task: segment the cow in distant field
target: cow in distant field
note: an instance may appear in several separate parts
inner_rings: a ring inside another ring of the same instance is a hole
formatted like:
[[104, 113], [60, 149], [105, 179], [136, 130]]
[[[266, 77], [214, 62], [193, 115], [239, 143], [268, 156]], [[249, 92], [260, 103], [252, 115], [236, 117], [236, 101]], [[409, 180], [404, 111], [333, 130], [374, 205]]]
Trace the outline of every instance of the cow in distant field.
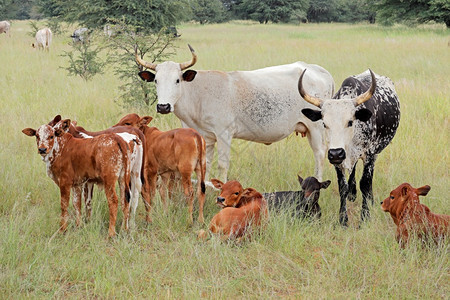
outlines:
[[23, 129], [22, 132], [27, 135], [36, 137], [38, 152], [46, 164], [48, 176], [59, 186], [61, 198], [61, 212], [60, 231], [64, 232], [68, 225], [68, 210], [71, 190], [73, 191], [73, 203], [76, 213], [76, 223], [78, 227], [81, 223], [81, 192], [85, 182], [94, 182], [103, 186], [109, 206], [109, 228], [108, 233], [111, 238], [116, 234], [115, 228], [118, 206], [118, 198], [114, 186], [119, 183], [123, 214], [122, 230], [128, 230], [128, 223], [130, 192], [130, 174], [126, 142], [116, 134], [104, 134], [93, 138], [85, 139], [74, 138], [71, 134], [66, 132], [70, 125], [70, 120], [66, 119], [54, 127], [50, 124], [41, 125], [37, 130], [30, 128]]
[[[360, 182], [360, 187], [362, 194], [362, 201], [361, 220], [367, 220], [370, 215], [368, 201], [373, 202], [372, 184], [375, 161], [378, 155], [393, 139], [400, 122], [400, 107], [398, 97], [393, 84], [389, 78], [375, 74], [371, 70], [345, 79], [341, 87], [332, 99], [324, 99], [307, 94], [307, 90], [302, 81], [305, 71], [301, 75], [298, 84], [299, 93], [305, 100], [321, 109], [319, 110], [305, 108], [301, 112], [312, 121], [316, 122], [325, 128], [323, 139], [327, 144], [325, 146], [328, 150], [328, 161], [335, 166], [338, 182], [341, 201], [340, 206], [339, 219], [341, 224], [346, 226], [348, 221], [346, 205], [346, 200], [354, 201], [356, 197], [355, 171], [358, 160], [362, 159], [364, 163], [363, 173]], [[351, 173], [347, 184], [345, 176], [346, 171]]]
[[180, 119], [183, 126], [196, 129], [205, 139], [207, 155], [207, 179], [214, 154], [214, 146], [217, 141], [219, 178], [226, 181], [231, 149], [231, 140], [235, 138], [267, 144], [276, 142], [295, 132], [307, 136], [314, 153], [316, 166], [315, 173], [316, 177], [321, 180], [326, 149], [321, 139], [323, 126], [311, 121], [301, 114], [301, 109], [312, 106], [300, 98], [296, 87], [299, 74], [305, 69], [311, 70], [305, 80], [305, 84], [316, 97], [330, 98], [334, 91], [334, 82], [332, 76], [321, 66], [300, 62], [249, 71], [236, 71], [230, 72], [185, 70], [197, 63], [197, 56], [191, 46], [192, 61], [181, 63], [169, 61], [158, 64], [146, 62], [136, 53], [136, 59], [139, 64], [155, 72], [143, 71], [138, 74], [143, 80], [155, 83], [158, 98], [157, 111], [163, 114], [173, 112]]
[[395, 189], [390, 192], [390, 196], [381, 202], [382, 211], [389, 212], [395, 224], [397, 225], [396, 238], [401, 247], [404, 248], [407, 244], [409, 239], [412, 235], [416, 234], [419, 239], [425, 240], [430, 237], [437, 243], [441, 240], [449, 237], [450, 231], [450, 215], [441, 215], [432, 213], [428, 207], [420, 203], [419, 196], [426, 196], [431, 188], [427, 185], [416, 189], [407, 183], [403, 183]]
[[205, 173], [206, 169], [205, 142], [201, 135], [193, 129], [189, 128], [182, 128], [166, 131], [161, 131], [154, 127], [147, 126], [153, 118], [149, 116], [140, 117], [136, 114], [128, 114], [121, 119], [115, 126], [132, 126], [138, 128], [144, 133], [146, 142], [146, 161], [145, 170], [150, 188], [150, 198], [153, 199], [156, 191], [156, 185], [157, 177], [160, 176], [162, 180], [160, 191], [160, 196], [165, 208], [167, 207], [166, 196], [167, 186], [169, 191], [169, 197], [172, 198], [173, 180], [180, 176], [186, 199], [189, 205], [190, 223], [193, 223], [193, 203], [194, 197], [191, 179], [191, 175], [195, 171], [197, 178], [197, 196], [199, 204], [199, 213], [198, 222], [204, 223], [203, 209], [205, 200]]
[[307, 217], [321, 219], [321, 209], [318, 203], [321, 189], [325, 189], [330, 185], [331, 181], [329, 180], [321, 182], [314, 177], [308, 177], [304, 179], [298, 175], [298, 180], [301, 186], [301, 191], [284, 191], [268, 193], [264, 193], [262, 194], [269, 204], [269, 208], [279, 211], [293, 209], [293, 216], [298, 217]]
[[6, 33], [9, 37], [11, 36], [10, 33], [10, 23], [7, 21], [0, 21], [0, 34], [5, 33], [6, 36]]
[[[76, 122], [72, 122], [69, 128], [68, 132], [77, 138], [91, 138], [103, 134], [114, 133], [120, 136], [128, 145], [129, 153], [128, 153], [130, 165], [131, 185], [131, 197], [130, 201], [131, 211], [131, 216], [130, 220], [134, 225], [135, 216], [139, 198], [139, 194], [142, 193], [147, 214], [146, 218], [147, 222], [151, 222], [150, 213], [150, 207], [149, 188], [145, 186], [142, 191], [142, 186], [148, 184], [144, 177], [144, 171], [145, 159], [144, 155], [145, 149], [145, 136], [139, 129], [132, 127], [126, 126], [112, 127], [105, 130], [94, 132], [88, 131], [80, 126], [76, 126]], [[85, 198], [87, 217], [89, 218], [91, 211], [91, 204], [93, 188], [93, 183], [88, 182], [84, 189], [85, 193], [84, 198]]]
[[52, 33], [50, 29], [48, 28], [44, 28], [37, 31], [35, 38], [36, 38], [36, 45], [34, 42], [32, 45], [33, 48], [36, 48], [46, 50], [48, 51], [52, 41]]
[[80, 28], [76, 29], [70, 37], [71, 37], [74, 43], [81, 42], [81, 43], [85, 42], [88, 36], [88, 28], [82, 27], [84, 28]]
[[[218, 234], [223, 240], [232, 239], [236, 239], [239, 241], [243, 238], [251, 238], [252, 233], [256, 230], [260, 230], [268, 216], [267, 202], [264, 198], [261, 193], [252, 188], [248, 188], [244, 189], [240, 183], [234, 180], [224, 183], [217, 179], [210, 180], [216, 188], [220, 190], [220, 194], [216, 200], [217, 205], [222, 208], [212, 219], [209, 226], [209, 231], [213, 234]], [[200, 239], [205, 239], [208, 233], [201, 229], [197, 237]]]

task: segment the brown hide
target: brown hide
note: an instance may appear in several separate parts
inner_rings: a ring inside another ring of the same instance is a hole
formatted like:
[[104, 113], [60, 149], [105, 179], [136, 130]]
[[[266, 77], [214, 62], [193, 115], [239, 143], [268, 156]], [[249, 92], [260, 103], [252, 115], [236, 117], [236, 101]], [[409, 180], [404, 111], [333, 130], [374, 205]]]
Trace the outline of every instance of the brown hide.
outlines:
[[103, 185], [109, 208], [109, 237], [114, 236], [118, 205], [118, 199], [115, 189], [115, 183], [119, 182], [121, 193], [120, 197], [124, 216], [122, 226], [124, 230], [128, 229], [129, 198], [130, 194], [129, 186], [130, 176], [128, 168], [127, 144], [115, 134], [106, 134], [90, 139], [78, 139], [66, 132], [71, 120], [63, 120], [60, 128], [56, 129], [49, 125], [43, 125], [36, 130], [29, 128], [23, 130], [24, 134], [36, 137], [38, 152], [43, 158], [47, 165], [47, 173], [60, 188], [61, 200], [61, 214], [60, 231], [65, 231], [68, 225], [68, 210], [71, 188], [74, 192], [73, 200], [76, 211], [76, 220], [78, 227], [81, 222], [81, 191], [83, 184], [87, 181], [93, 182]]
[[389, 196], [381, 203], [381, 207], [385, 212], [389, 212], [395, 224], [397, 225], [396, 238], [402, 248], [408, 243], [409, 237], [414, 233], [418, 238], [423, 239], [430, 236], [436, 243], [443, 238], [448, 237], [449, 233], [449, 228], [450, 216], [446, 215], [433, 214], [428, 207], [420, 203], [419, 199], [419, 195], [426, 196], [430, 189], [427, 185], [416, 189], [407, 183], [403, 183], [391, 192]]
[[205, 198], [205, 173], [206, 169], [205, 142], [203, 138], [196, 130], [189, 128], [182, 128], [166, 131], [161, 131], [154, 127], [149, 127], [148, 124], [153, 118], [146, 116], [141, 118], [136, 114], [130, 114], [123, 117], [116, 126], [130, 126], [138, 128], [144, 133], [146, 144], [146, 164], [145, 168], [150, 188], [150, 198], [153, 199], [156, 191], [156, 186], [157, 176], [161, 176], [162, 182], [160, 190], [161, 198], [165, 207], [167, 206], [166, 197], [166, 187], [168, 187], [170, 199], [172, 197], [172, 193], [174, 181], [181, 177], [181, 181], [186, 199], [189, 204], [189, 213], [190, 217], [189, 221], [193, 223], [193, 203], [194, 197], [191, 179], [192, 172], [196, 172], [198, 181], [197, 190], [197, 195], [199, 203], [199, 213], [198, 222], [204, 223], [203, 210]]

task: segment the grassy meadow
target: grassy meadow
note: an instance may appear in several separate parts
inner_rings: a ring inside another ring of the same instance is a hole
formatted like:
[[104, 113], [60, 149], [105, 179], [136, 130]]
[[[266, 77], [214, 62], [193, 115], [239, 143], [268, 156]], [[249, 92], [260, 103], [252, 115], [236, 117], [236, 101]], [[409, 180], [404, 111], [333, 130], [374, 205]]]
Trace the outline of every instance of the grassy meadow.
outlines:
[[[339, 195], [334, 168], [326, 161], [323, 180], [332, 180], [332, 185], [321, 193], [322, 221], [315, 223], [293, 220], [287, 215], [272, 215], [264, 233], [243, 244], [223, 243], [213, 238], [206, 242], [197, 242], [196, 231], [207, 226], [195, 223], [192, 228], [187, 225], [187, 207], [179, 195], [172, 200], [168, 212], [164, 212], [157, 196], [152, 225], [145, 225], [143, 201], [138, 206], [137, 227], [129, 233], [121, 233], [113, 240], [107, 239], [108, 211], [104, 193], [95, 188], [92, 220], [80, 228], [75, 228], [74, 211], [70, 206], [71, 221], [66, 235], [57, 234], [60, 214], [59, 190], [46, 173], [45, 166], [37, 152], [35, 139], [26, 136], [20, 131], [27, 127], [35, 128], [51, 120], [57, 114], [73, 119], [89, 130], [101, 130], [114, 124], [124, 115], [131, 112], [154, 117], [152, 124], [164, 130], [180, 127], [180, 123], [174, 115], [157, 115], [154, 107], [143, 109], [124, 108], [116, 103], [119, 83], [110, 70], [86, 83], [80, 77], [69, 77], [64, 69], [68, 62], [59, 54], [70, 49], [70, 32], [54, 38], [49, 54], [31, 48], [30, 28], [27, 22], [13, 21], [10, 38], [0, 34], [0, 129], [0, 299], [40, 298], [145, 298], [149, 299], [244, 298], [356, 299], [361, 298], [420, 299], [448, 299], [450, 295], [450, 250], [448, 241], [438, 247], [422, 248], [418, 242], [401, 251], [394, 239], [395, 227], [389, 215], [381, 211], [379, 204], [399, 183], [408, 182], [417, 187], [428, 184], [432, 191], [421, 200], [434, 212], [449, 214], [450, 84], [450, 31], [440, 26], [383, 28], [378, 26], [335, 24], [270, 25], [242, 22], [205, 26], [186, 24], [179, 27], [178, 51], [173, 60], [181, 62], [191, 58], [186, 44], [191, 44], [199, 56], [195, 69], [248, 70], [297, 61], [319, 64], [333, 75], [337, 88], [346, 77], [363, 72], [367, 68], [393, 79], [401, 102], [401, 123], [394, 140], [378, 157], [373, 183], [375, 204], [371, 209], [372, 219], [360, 227], [360, 191], [356, 203], [349, 203], [349, 228], [338, 226]], [[233, 141], [229, 177], [263, 192], [300, 189], [295, 175], [311, 176], [314, 171], [313, 155], [306, 138], [294, 135], [269, 146], [237, 140]], [[208, 189], [205, 216], [207, 223], [218, 210], [214, 203], [217, 192]], [[122, 217], [119, 211], [118, 231]]]

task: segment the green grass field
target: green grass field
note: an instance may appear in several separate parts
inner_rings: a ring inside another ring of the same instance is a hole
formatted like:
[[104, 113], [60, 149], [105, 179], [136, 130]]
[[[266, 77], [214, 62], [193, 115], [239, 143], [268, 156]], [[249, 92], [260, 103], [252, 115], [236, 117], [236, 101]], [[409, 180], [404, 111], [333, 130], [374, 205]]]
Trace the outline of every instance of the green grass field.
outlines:
[[[395, 227], [389, 215], [382, 212], [379, 204], [399, 183], [408, 182], [416, 187], [428, 184], [433, 188], [421, 201], [435, 212], [449, 214], [449, 153], [450, 31], [438, 26], [412, 28], [338, 24], [266, 25], [244, 22], [202, 26], [187, 24], [180, 27], [181, 38], [177, 40], [178, 51], [174, 61], [185, 61], [191, 58], [186, 44], [191, 44], [199, 55], [195, 69], [248, 70], [300, 60], [321, 65], [333, 75], [337, 86], [348, 76], [360, 73], [369, 68], [394, 80], [401, 104], [401, 123], [394, 140], [380, 155], [375, 167], [374, 184], [375, 205], [371, 209], [372, 219], [359, 228], [360, 192], [355, 203], [349, 203], [349, 227], [345, 229], [338, 225], [339, 194], [333, 167], [327, 161], [323, 177], [332, 181], [331, 187], [321, 193], [322, 219], [320, 223], [301, 222], [284, 215], [272, 215], [264, 233], [241, 245], [213, 240], [198, 242], [195, 233], [204, 226], [195, 223], [191, 229], [187, 224], [187, 207], [178, 196], [173, 201], [165, 214], [157, 198], [151, 226], [145, 224], [142, 201], [138, 207], [137, 228], [128, 234], [121, 233], [113, 240], [107, 239], [108, 211], [104, 194], [96, 188], [91, 221], [80, 228], [75, 228], [74, 209], [70, 207], [71, 221], [66, 235], [57, 234], [60, 212], [59, 190], [46, 173], [45, 166], [37, 153], [35, 139], [26, 136], [20, 131], [27, 127], [35, 128], [49, 121], [57, 114], [73, 119], [89, 130], [101, 130], [114, 124], [126, 113], [134, 112], [154, 117], [152, 124], [164, 130], [180, 127], [175, 115], [157, 115], [154, 107], [147, 109], [124, 108], [116, 104], [119, 83], [110, 70], [87, 83], [76, 77], [68, 77], [63, 67], [68, 64], [60, 54], [69, 49], [70, 33], [55, 37], [49, 54], [31, 49], [33, 39], [26, 33], [31, 30], [26, 22], [14, 21], [11, 30], [12, 37], [0, 36], [1, 75], [0, 86], [0, 167], [0, 299], [40, 298], [145, 298], [149, 299], [244, 298], [331, 298], [448, 299], [450, 295], [449, 241], [439, 247], [423, 248], [416, 242], [402, 252], [394, 239]], [[237, 140], [233, 141], [229, 177], [263, 192], [278, 190], [299, 189], [295, 174], [312, 175], [314, 170], [313, 154], [306, 139], [292, 135], [286, 139], [268, 146]], [[206, 222], [219, 210], [213, 202], [218, 193], [207, 189]]]

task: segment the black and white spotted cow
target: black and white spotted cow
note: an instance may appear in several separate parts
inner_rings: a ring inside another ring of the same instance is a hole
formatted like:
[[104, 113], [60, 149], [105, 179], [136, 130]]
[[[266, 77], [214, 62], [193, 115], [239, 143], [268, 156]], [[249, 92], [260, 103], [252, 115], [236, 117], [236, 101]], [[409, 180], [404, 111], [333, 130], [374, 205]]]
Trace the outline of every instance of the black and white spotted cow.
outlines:
[[[329, 162], [334, 165], [337, 175], [341, 202], [340, 207], [339, 220], [342, 225], [346, 226], [348, 221], [346, 206], [346, 200], [354, 201], [356, 197], [355, 169], [358, 160], [362, 159], [364, 163], [363, 173], [360, 182], [360, 189], [363, 197], [361, 216], [363, 221], [369, 218], [370, 214], [368, 204], [369, 199], [373, 205], [372, 185], [374, 166], [377, 156], [392, 140], [399, 125], [400, 117], [400, 104], [393, 83], [388, 77], [376, 75], [370, 70], [345, 79], [339, 91], [330, 99], [322, 99], [311, 96], [306, 93], [302, 85], [303, 72], [298, 83], [298, 88], [301, 96], [308, 102], [320, 108], [320, 110], [306, 108], [301, 111], [306, 117], [315, 122], [320, 121], [325, 128], [323, 140], [327, 145]], [[350, 174], [348, 184], [345, 177], [346, 169]]]

